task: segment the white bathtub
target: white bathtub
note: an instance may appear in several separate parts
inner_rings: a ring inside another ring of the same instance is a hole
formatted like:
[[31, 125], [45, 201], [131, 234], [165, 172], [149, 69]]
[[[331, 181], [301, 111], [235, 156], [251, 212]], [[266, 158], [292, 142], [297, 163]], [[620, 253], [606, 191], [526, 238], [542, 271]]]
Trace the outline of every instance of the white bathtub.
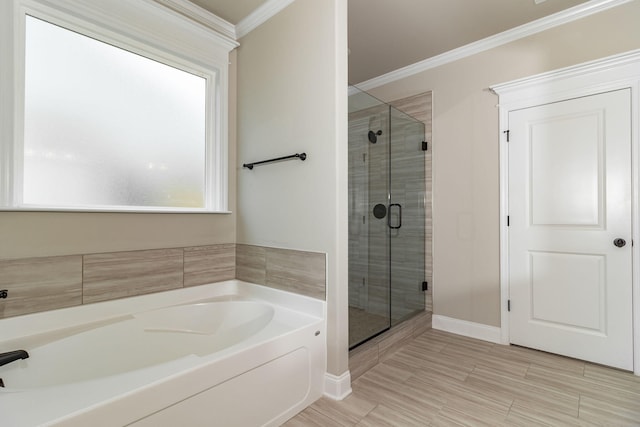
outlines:
[[0, 367], [0, 374], [6, 388], [0, 388], [0, 424], [14, 427], [45, 425], [68, 426], [247, 426], [278, 425], [321, 396], [326, 365], [325, 308], [322, 301], [234, 280], [220, 283], [0, 320], [0, 352], [25, 349], [31, 357]]

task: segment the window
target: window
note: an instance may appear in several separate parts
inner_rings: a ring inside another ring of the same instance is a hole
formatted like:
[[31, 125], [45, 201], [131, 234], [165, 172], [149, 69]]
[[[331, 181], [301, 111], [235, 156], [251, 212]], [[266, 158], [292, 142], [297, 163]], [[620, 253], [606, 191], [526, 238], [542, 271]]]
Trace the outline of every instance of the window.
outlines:
[[3, 173], [4, 184], [1, 188], [11, 188], [4, 196], [2, 209], [31, 210], [64, 210], [218, 212], [226, 210], [226, 137], [224, 124], [226, 105], [222, 83], [226, 84], [222, 67], [213, 67], [200, 60], [190, 61], [182, 51], [179, 55], [123, 37], [107, 37], [110, 32], [97, 30], [76, 19], [63, 20], [26, 9], [24, 17], [23, 42], [24, 65], [19, 94], [23, 110], [15, 112], [17, 132], [11, 149], [3, 152], [13, 154], [11, 174]]

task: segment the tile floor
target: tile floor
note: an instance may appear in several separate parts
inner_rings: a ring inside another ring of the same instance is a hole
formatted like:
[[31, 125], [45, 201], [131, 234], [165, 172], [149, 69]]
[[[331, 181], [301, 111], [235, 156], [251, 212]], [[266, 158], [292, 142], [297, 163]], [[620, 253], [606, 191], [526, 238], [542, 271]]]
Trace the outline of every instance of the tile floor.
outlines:
[[352, 383], [353, 393], [343, 401], [338, 402], [323, 398], [283, 425], [287, 427], [312, 426], [518, 426], [640, 426], [640, 378], [629, 373], [585, 362], [514, 346], [503, 346], [430, 329], [416, 338]]

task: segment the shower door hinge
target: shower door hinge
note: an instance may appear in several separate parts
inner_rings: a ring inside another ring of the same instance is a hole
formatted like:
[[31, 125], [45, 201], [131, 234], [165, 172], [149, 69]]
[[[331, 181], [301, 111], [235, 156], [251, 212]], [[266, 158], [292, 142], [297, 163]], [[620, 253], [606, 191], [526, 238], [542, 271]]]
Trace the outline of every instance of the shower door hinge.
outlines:
[[510, 298], [507, 302], [507, 307], [509, 313], [511, 310]]
[[423, 281], [422, 284], [422, 288], [421, 286], [422, 291], [427, 291], [428, 289], [428, 283], [427, 281]]
[[505, 134], [506, 134], [506, 138], [507, 142], [510, 142], [510, 130], [506, 130], [502, 132]]
[[510, 225], [510, 217], [508, 214], [507, 219], [507, 227], [511, 226]]
[[426, 141], [422, 141], [422, 151], [427, 151], [428, 149], [428, 142]]

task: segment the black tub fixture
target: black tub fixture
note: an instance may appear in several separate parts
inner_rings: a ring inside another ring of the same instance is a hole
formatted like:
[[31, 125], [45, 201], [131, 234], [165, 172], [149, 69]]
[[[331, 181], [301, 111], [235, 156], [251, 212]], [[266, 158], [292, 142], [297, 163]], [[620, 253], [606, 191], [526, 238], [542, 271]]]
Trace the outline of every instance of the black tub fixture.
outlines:
[[21, 359], [25, 359], [29, 357], [29, 354], [24, 350], [9, 351], [11, 352], [0, 353], [0, 366], [2, 366], [17, 360]]
[[302, 161], [306, 160], [307, 156], [305, 152], [301, 153], [297, 153], [292, 155], [260, 161], [251, 163], [247, 163], [243, 164], [243, 168], [247, 168], [251, 170], [257, 165], [276, 162], [297, 158]]

